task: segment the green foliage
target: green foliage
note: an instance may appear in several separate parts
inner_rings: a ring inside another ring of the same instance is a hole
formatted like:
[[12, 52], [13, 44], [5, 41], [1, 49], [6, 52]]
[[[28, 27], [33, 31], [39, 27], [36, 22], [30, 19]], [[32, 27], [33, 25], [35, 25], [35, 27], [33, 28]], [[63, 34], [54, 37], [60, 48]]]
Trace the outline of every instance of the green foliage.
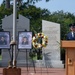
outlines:
[[[66, 39], [66, 35], [69, 31], [69, 27], [68, 26], [69, 24], [74, 22], [75, 20], [75, 16], [73, 14], [66, 12], [65, 14], [62, 10], [60, 11], [59, 11], [52, 13], [48, 10], [46, 9], [36, 8], [35, 6], [31, 5], [29, 5], [29, 7], [24, 6], [23, 9], [24, 10], [18, 10], [17, 15], [21, 14], [22, 15], [30, 19], [30, 25], [31, 29], [30, 27], [31, 31], [33, 31], [35, 33], [43, 31], [42, 30], [42, 20], [46, 20], [58, 23], [62, 26], [60, 26], [61, 28], [61, 38], [62, 40]], [[0, 8], [0, 22], [1, 24], [1, 19], [4, 18], [5, 15], [9, 15], [13, 13], [13, 9], [12, 8], [8, 9], [5, 9], [4, 5], [1, 5]]]
[[[23, 9], [25, 5], [25, 7], [26, 7], [30, 5], [31, 3], [31, 5], [37, 3], [35, 2], [43, 1], [41, 0], [16, 0], [17, 4], [17, 6], [19, 9]], [[4, 5], [6, 9], [10, 9], [13, 4], [13, 1], [12, 3], [13, 0], [3, 0], [2, 4], [0, 5]], [[45, 0], [47, 2], [51, 0]]]
[[30, 58], [34, 60], [38, 59], [37, 58], [37, 54], [35, 49], [32, 49], [29, 54]]
[[29, 54], [30, 58], [34, 60], [38, 60], [36, 59], [41, 60], [42, 58], [42, 50], [41, 49], [37, 49], [33, 48], [33, 50], [32, 48]]

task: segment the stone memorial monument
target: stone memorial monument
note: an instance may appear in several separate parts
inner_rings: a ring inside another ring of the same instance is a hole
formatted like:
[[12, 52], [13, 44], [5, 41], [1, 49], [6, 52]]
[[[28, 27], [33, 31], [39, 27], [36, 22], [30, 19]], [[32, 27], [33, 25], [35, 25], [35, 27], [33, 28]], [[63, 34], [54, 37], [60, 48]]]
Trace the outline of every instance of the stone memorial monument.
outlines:
[[46, 48], [43, 48], [42, 52], [43, 50], [43, 59], [45, 63], [46, 66], [49, 67], [59, 68], [63, 68], [63, 65], [61, 60], [60, 59], [60, 24], [48, 21], [44, 20], [42, 20], [42, 31], [47, 37], [48, 35], [48, 44]]
[[[27, 18], [21, 15], [20, 14], [18, 20], [17, 18], [16, 32], [16, 39], [18, 42], [18, 31], [25, 31], [25, 30], [29, 31], [30, 29], [30, 20]], [[9, 31], [10, 33], [11, 39], [12, 41], [12, 37], [13, 25], [13, 15], [9, 15], [11, 16], [4, 16], [6, 17], [2, 19], [2, 29], [5, 31]], [[9, 61], [10, 61], [11, 58], [10, 57], [9, 51], [5, 49], [3, 49], [2, 52], [2, 60], [0, 62], [0, 66], [7, 66]], [[25, 61], [26, 63], [26, 54], [25, 50], [20, 50], [20, 53], [19, 51], [17, 59], [17, 63], [20, 67], [20, 64], [22, 67], [22, 64], [26, 64]], [[16, 54], [18, 50], [16, 48]], [[23, 65], [23, 66], [24, 66], [25, 65]]]

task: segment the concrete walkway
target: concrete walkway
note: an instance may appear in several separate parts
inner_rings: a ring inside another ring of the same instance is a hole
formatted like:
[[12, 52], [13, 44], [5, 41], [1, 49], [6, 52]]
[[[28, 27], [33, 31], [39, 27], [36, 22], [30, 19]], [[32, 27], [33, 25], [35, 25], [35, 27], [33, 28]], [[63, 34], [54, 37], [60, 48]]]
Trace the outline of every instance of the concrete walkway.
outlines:
[[[31, 68], [29, 67], [28, 69], [24, 67], [22, 67], [21, 70], [21, 75], [66, 75], [65, 70], [66, 69], [61, 69], [59, 68], [60, 69], [54, 68], [37, 68], [33, 69], [35, 68]], [[0, 68], [0, 75], [3, 75], [3, 68]]]

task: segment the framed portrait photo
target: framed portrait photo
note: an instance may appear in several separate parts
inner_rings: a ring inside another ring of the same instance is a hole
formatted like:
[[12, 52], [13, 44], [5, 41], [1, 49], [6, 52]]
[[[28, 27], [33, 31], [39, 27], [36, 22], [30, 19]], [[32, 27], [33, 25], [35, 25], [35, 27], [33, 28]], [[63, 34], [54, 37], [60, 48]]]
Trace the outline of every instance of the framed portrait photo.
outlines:
[[19, 31], [18, 36], [18, 49], [31, 49], [32, 47], [32, 32]]
[[4, 32], [0, 32], [0, 49], [10, 49], [10, 32], [8, 31], [2, 31]]

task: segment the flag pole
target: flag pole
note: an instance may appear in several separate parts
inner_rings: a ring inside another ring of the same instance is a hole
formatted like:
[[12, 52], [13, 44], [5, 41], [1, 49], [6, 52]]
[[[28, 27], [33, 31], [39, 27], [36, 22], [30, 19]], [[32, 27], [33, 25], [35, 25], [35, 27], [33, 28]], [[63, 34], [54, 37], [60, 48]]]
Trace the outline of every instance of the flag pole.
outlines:
[[[17, 20], [17, 4], [16, 0], [13, 0], [13, 41], [16, 42], [16, 26], [17, 22], [16, 24]], [[13, 64], [14, 66], [14, 61], [16, 61], [16, 45], [14, 45], [13, 56]]]

